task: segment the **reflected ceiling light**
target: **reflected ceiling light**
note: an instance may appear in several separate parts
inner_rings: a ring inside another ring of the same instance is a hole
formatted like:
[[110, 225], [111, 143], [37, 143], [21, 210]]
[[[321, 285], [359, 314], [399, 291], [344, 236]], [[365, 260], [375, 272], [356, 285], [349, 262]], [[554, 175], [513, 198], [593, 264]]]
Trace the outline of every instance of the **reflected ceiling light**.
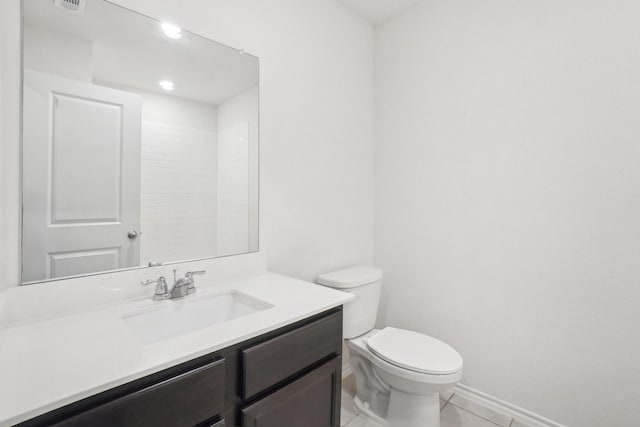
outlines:
[[179, 39], [182, 37], [181, 28], [175, 25], [166, 22], [161, 24], [161, 28], [167, 37], [173, 39]]
[[164, 81], [159, 81], [158, 83], [161, 88], [167, 91], [173, 91], [174, 89], [174, 83], [170, 81], [166, 80], [162, 80]]

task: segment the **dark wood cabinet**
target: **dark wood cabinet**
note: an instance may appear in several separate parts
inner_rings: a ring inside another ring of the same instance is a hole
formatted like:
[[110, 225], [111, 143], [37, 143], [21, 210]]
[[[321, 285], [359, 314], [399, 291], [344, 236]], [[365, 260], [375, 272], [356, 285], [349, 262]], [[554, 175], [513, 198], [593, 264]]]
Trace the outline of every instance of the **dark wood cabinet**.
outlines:
[[327, 358], [340, 353], [342, 342], [342, 320], [341, 313], [335, 313], [326, 317], [251, 347], [242, 350], [242, 367], [244, 375], [243, 388], [243, 398], [249, 399], [272, 386], [292, 377], [306, 368], [314, 365]]
[[233, 346], [179, 365], [90, 397], [22, 423], [17, 427], [78, 427], [82, 426], [101, 427], [233, 427], [241, 425], [245, 427], [338, 427], [340, 423], [340, 396], [342, 329], [342, 308], [339, 307]]
[[56, 427], [110, 427], [117, 426], [156, 427], [162, 425], [170, 425], [193, 426], [222, 414], [225, 408], [224, 386], [226, 373], [224, 359], [219, 359], [205, 365], [129, 394], [78, 414], [52, 425]]
[[334, 427], [340, 425], [340, 391], [341, 361], [338, 356], [282, 388], [253, 404], [241, 409], [243, 426], [262, 427]]

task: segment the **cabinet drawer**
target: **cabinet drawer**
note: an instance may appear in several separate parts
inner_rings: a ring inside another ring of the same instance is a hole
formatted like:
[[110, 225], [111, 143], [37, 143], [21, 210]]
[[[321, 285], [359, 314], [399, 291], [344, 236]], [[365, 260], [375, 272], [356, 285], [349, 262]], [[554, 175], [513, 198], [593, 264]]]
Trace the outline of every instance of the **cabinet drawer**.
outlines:
[[342, 312], [337, 312], [326, 317], [262, 343], [242, 350], [242, 361], [244, 374], [242, 391], [244, 399], [248, 399], [290, 377], [310, 366], [332, 355], [340, 355], [342, 347]]
[[214, 417], [224, 411], [226, 369], [224, 359], [220, 359], [200, 367], [96, 407], [55, 424], [54, 427], [112, 427], [116, 426], [123, 427], [192, 426]]
[[341, 357], [336, 357], [284, 387], [251, 405], [241, 410], [242, 420], [242, 425], [257, 427], [337, 427], [340, 423], [340, 417]]

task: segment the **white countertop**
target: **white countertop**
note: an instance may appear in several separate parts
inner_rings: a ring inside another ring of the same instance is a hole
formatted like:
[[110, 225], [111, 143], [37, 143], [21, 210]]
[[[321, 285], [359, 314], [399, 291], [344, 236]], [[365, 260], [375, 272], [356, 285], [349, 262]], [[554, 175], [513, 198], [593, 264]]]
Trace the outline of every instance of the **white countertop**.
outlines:
[[[273, 273], [266, 272], [252, 277], [225, 282], [199, 285], [196, 296], [231, 289], [236, 289], [274, 305], [260, 312], [154, 343], [145, 345], [140, 342], [122, 320], [122, 315], [141, 305], [151, 304], [151, 298], [147, 296], [126, 301], [112, 302], [106, 305], [32, 321], [22, 321], [7, 325], [0, 329], [0, 427], [13, 425], [79, 400], [189, 360], [224, 348], [343, 304], [353, 299], [353, 295]], [[161, 305], [169, 301], [154, 302]]]

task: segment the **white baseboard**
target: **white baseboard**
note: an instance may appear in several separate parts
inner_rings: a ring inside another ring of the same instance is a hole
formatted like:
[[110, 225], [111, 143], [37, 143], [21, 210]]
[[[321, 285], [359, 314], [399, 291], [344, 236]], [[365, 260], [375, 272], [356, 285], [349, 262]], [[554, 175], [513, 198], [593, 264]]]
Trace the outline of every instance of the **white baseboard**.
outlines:
[[526, 424], [532, 427], [567, 427], [564, 425], [556, 422], [505, 401], [494, 397], [468, 386], [462, 384], [458, 384], [451, 389], [456, 395], [485, 407], [499, 413], [509, 416]]

